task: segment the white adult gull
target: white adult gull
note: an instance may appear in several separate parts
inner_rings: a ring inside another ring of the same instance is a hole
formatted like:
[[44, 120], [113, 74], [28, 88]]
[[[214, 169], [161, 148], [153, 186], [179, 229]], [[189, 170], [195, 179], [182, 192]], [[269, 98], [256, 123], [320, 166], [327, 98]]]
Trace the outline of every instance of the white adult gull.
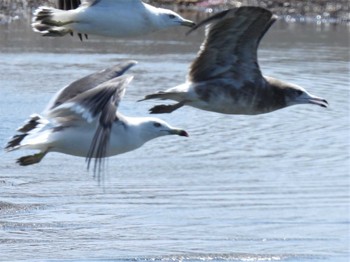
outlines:
[[148, 141], [161, 136], [171, 135], [188, 136], [187, 132], [181, 129], [175, 128], [160, 119], [147, 117], [128, 117], [116, 110], [124, 94], [126, 85], [132, 80], [132, 76], [122, 74], [136, 62], [128, 61], [121, 64], [90, 75], [74, 82], [61, 90], [50, 103], [42, 115], [32, 115], [28, 122], [18, 129], [19, 134], [15, 135], [8, 143], [6, 147], [7, 152], [18, 149], [30, 149], [39, 150], [39, 153], [22, 157], [16, 161], [23, 166], [39, 163], [48, 152], [58, 152], [76, 156], [86, 157], [89, 169], [91, 160], [95, 158], [94, 172], [100, 173], [103, 161], [107, 157], [127, 152], [138, 148]]
[[191, 21], [185, 19], [178, 14], [168, 9], [158, 8], [148, 4], [144, 3], [140, 0], [58, 0], [59, 10], [51, 7], [41, 6], [35, 11], [32, 24], [33, 30], [47, 36], [63, 36], [69, 33], [77, 32], [81, 40], [83, 34], [87, 37], [88, 34], [112, 37], [124, 37], [137, 36], [176, 26], [184, 26], [193, 27], [195, 24]]
[[217, 14], [198, 24], [193, 30], [203, 25], [209, 24], [206, 29], [206, 35], [198, 54], [190, 68], [187, 80], [184, 84], [146, 96], [143, 100], [152, 99], [168, 99], [177, 101], [179, 103], [168, 105], [157, 105], [150, 109], [150, 113], [170, 113], [179, 108], [186, 105], [204, 110], [227, 114], [234, 114], [253, 115], [271, 112], [288, 106], [300, 104], [314, 104], [327, 108], [328, 104], [325, 99], [312, 95], [300, 86], [262, 75], [257, 61], [257, 51], [259, 43], [265, 33], [277, 18], [268, 10], [258, 7], [242, 7], [237, 9], [230, 9]]

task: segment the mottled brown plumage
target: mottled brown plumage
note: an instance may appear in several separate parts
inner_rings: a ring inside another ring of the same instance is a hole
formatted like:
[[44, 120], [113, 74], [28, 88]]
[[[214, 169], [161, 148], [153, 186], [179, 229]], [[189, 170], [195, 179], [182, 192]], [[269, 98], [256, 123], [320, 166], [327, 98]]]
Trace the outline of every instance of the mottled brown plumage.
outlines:
[[179, 103], [171, 105], [157, 105], [150, 109], [150, 113], [169, 113], [186, 104], [200, 109], [227, 114], [245, 114], [249, 115], [266, 113], [280, 109], [290, 105], [307, 103], [316, 104], [324, 107], [328, 105], [326, 100], [312, 95], [301, 87], [262, 75], [258, 62], [257, 51], [261, 39], [277, 18], [270, 11], [259, 7], [242, 7], [237, 9], [230, 9], [217, 14], [199, 23], [192, 31], [204, 25], [208, 25], [205, 38], [195, 59], [190, 67], [186, 83], [180, 85], [158, 93], [147, 95], [144, 100], [151, 99], [171, 99]]

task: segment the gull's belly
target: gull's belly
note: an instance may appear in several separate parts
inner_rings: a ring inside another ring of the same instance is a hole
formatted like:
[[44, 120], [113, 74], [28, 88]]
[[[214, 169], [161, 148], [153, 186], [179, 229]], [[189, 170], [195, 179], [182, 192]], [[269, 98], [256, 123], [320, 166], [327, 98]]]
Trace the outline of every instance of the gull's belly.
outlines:
[[245, 87], [243, 88], [241, 83], [232, 83], [226, 79], [222, 79], [221, 81], [215, 80], [202, 83], [197, 83], [191, 87], [188, 105], [204, 110], [227, 114], [237, 114], [250, 115], [257, 114], [257, 102], [259, 94], [258, 93], [258, 89]]
[[[67, 128], [57, 132], [53, 133], [53, 141], [51, 151], [53, 151], [76, 156], [86, 157], [90, 149], [95, 133], [96, 128], [89, 126], [91, 127], [75, 127]], [[109, 143], [107, 147], [106, 157], [115, 155], [127, 152], [134, 149], [138, 147], [135, 143], [130, 143], [130, 140], [123, 130], [119, 130], [114, 128], [110, 136]]]
[[52, 144], [52, 151], [58, 152], [71, 155], [78, 156], [86, 157], [89, 150], [94, 133], [91, 131], [85, 128], [70, 127], [53, 133], [52, 136], [53, 143]]
[[199, 100], [187, 103], [192, 106], [203, 110], [226, 114], [233, 114], [252, 115], [256, 114], [255, 106], [252, 99], [242, 97], [238, 99], [235, 99], [229, 96], [222, 96], [218, 97], [213, 97], [208, 100]]

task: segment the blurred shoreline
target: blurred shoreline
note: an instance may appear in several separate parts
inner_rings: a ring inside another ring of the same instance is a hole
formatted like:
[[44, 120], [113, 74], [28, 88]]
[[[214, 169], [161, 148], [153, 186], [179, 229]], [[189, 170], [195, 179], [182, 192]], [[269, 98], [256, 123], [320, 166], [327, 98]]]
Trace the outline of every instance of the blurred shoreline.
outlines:
[[[157, 6], [164, 7], [186, 14], [190, 13], [199, 17], [230, 8], [249, 5], [254, 6], [260, 6], [268, 9], [287, 22], [315, 23], [320, 24], [326, 23], [337, 24], [345, 24], [350, 25], [350, 5], [348, 0], [324, 1], [326, 0], [293, 0], [289, 1], [277, 0], [243, 0], [239, 1], [233, 0], [150, 0], [143, 1]], [[6, 24], [16, 20], [30, 18], [32, 13], [38, 6], [42, 5], [55, 6], [56, 0], [0, 0], [0, 24]]]

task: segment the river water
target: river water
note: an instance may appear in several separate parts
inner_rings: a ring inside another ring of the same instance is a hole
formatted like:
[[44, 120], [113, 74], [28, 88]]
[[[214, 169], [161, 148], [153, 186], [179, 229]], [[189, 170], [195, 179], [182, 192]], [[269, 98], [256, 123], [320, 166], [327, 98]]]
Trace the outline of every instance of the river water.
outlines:
[[[0, 261], [241, 261], [349, 261], [349, 154], [350, 146], [349, 121], [349, 28], [345, 26], [288, 24], [278, 21], [262, 41], [259, 57], [263, 73], [301, 85], [313, 94], [326, 98], [330, 104], [329, 109], [308, 105], [295, 106], [264, 115], [254, 116], [222, 115], [185, 107], [169, 115], [158, 116], [173, 125], [186, 129], [191, 137], [165, 137], [154, 140], [134, 152], [109, 158], [105, 184], [101, 187], [87, 170], [84, 159], [55, 153], [49, 153], [40, 164], [28, 167], [16, 166], [15, 159], [29, 152], [0, 152]], [[56, 90], [85, 75], [112, 65], [126, 59], [135, 59], [140, 63], [129, 71], [135, 76], [119, 108], [127, 116], [147, 116], [147, 110], [157, 101], [135, 102], [146, 94], [182, 83], [185, 79], [188, 66], [195, 56], [203, 36], [202, 30], [185, 38], [185, 29], [180, 28], [138, 39], [120, 40], [93, 37], [82, 43], [76, 38], [48, 39], [32, 33], [28, 23], [19, 22], [0, 26], [0, 123], [0, 142], [3, 146], [17, 127], [32, 113], [41, 112]]]

